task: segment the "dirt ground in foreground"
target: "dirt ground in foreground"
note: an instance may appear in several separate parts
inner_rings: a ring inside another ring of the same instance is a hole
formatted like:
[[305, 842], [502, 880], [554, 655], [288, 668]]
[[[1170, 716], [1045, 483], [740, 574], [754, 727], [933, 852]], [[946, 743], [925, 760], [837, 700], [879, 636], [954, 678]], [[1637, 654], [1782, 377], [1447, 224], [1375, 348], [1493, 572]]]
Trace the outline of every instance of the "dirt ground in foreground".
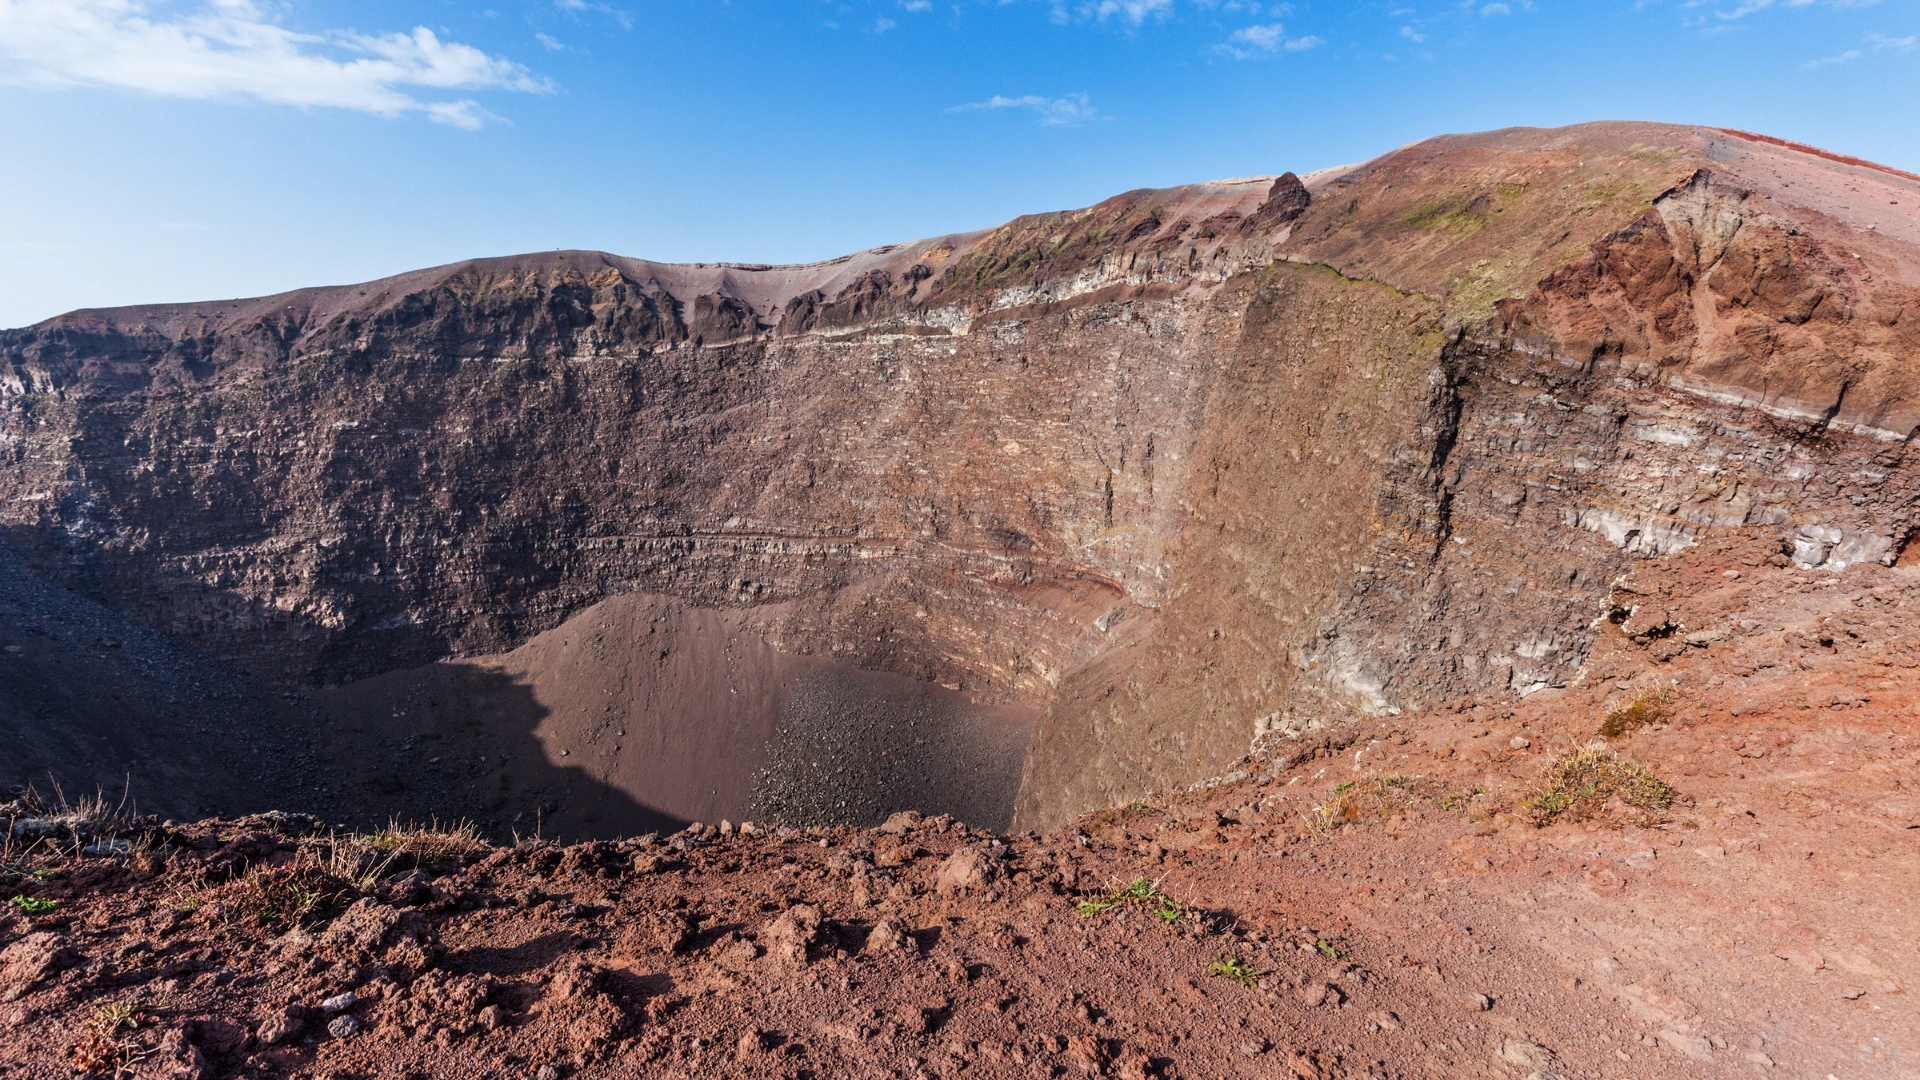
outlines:
[[[8, 849], [4, 894], [21, 896], [0, 919], [0, 1077], [476, 1077], [1385, 1077], [1633, 1078], [1750, 1076], [1892, 1078], [1920, 1075], [1915, 897], [1920, 895], [1920, 800], [1916, 794], [1920, 570], [1865, 567], [1835, 575], [1776, 566], [1771, 548], [1730, 543], [1647, 564], [1618, 586], [1602, 642], [1576, 685], [1519, 702], [1479, 701], [1316, 731], [1268, 747], [1218, 784], [1088, 816], [1048, 835], [995, 836], [940, 819], [897, 817], [879, 831], [717, 828], [575, 845], [404, 842], [376, 880], [364, 880], [373, 848], [328, 838], [311, 819], [271, 816], [130, 829], [131, 850]], [[1549, 796], [1549, 765], [1590, 745], [1611, 716], [1617, 734], [1583, 759], [1651, 780], [1616, 792], [1571, 783]]]

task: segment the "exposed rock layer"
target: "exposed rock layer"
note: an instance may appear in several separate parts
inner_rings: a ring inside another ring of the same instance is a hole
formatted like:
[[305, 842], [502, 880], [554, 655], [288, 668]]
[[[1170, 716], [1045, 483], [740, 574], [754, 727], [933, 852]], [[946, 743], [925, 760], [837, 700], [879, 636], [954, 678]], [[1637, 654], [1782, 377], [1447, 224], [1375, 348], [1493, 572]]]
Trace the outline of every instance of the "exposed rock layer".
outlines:
[[1904, 175], [1704, 128], [1607, 124], [1435, 138], [1347, 171], [1125, 194], [1098, 206], [803, 267], [669, 267], [586, 252], [479, 261], [370, 284], [225, 304], [80, 312], [0, 337], [4, 513], [9, 541], [30, 563], [168, 633], [283, 683], [336, 683], [454, 655], [502, 652], [606, 597], [645, 592], [726, 610], [778, 648], [940, 683], [983, 701], [1045, 710], [1027, 760], [1017, 821], [1033, 823], [1217, 772], [1259, 737], [1460, 694], [1561, 686], [1579, 670], [1612, 581], [1637, 557], [1670, 552], [1712, 529], [1769, 529], [1807, 565], [1894, 560], [1913, 525], [1911, 358], [1920, 344], [1920, 185]]

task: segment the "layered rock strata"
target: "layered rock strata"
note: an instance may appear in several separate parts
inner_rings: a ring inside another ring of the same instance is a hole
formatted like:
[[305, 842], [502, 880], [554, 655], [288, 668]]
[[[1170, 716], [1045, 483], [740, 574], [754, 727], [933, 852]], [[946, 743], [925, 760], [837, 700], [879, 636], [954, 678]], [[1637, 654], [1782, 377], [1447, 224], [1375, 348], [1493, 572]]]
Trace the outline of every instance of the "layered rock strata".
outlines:
[[802, 267], [666, 266], [580, 251], [472, 262], [369, 284], [221, 304], [83, 311], [0, 336], [0, 494], [8, 543], [32, 566], [181, 640], [285, 684], [339, 683], [453, 656], [503, 652], [608, 597], [644, 592], [730, 613], [777, 649], [936, 683], [983, 703], [1039, 710], [1014, 821], [1028, 825], [1217, 773], [1260, 738], [1472, 693], [1529, 693], [1574, 679], [1627, 566], [1721, 529], [1770, 529], [1787, 557], [1813, 567], [1898, 559], [1915, 521], [1907, 446], [1920, 420], [1907, 371], [1920, 343], [1920, 180], [1737, 133], [1640, 123], [1433, 138], [1353, 169], [1129, 193], [1097, 206]]

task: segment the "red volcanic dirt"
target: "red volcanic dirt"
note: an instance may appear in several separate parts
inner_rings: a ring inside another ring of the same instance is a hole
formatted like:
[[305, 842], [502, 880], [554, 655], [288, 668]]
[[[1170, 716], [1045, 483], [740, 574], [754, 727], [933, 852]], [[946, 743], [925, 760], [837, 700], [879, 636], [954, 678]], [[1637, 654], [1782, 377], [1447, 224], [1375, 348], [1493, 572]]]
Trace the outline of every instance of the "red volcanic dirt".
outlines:
[[[7, 857], [8, 890], [23, 899], [0, 925], [0, 1077], [72, 1077], [78, 1051], [103, 1076], [119, 1061], [141, 1076], [755, 1076], [1480, 1077], [1913, 1076], [1920, 1063], [1913, 1002], [1920, 804], [1912, 787], [1920, 637], [1899, 614], [1920, 599], [1920, 569], [1862, 567], [1839, 574], [1798, 572], [1762, 542], [1728, 541], [1643, 565], [1614, 588], [1610, 627], [1579, 685], [1516, 702], [1484, 701], [1317, 731], [1271, 747], [1213, 786], [1091, 816], [1048, 836], [995, 836], [940, 819], [897, 818], [881, 830], [715, 830], [562, 847], [537, 841], [421, 863], [405, 856], [362, 892], [324, 874], [331, 846], [300, 819], [261, 817], [146, 830], [147, 851], [105, 858], [36, 850]], [[1588, 744], [1609, 716], [1645, 722], [1604, 747], [1674, 785], [1670, 803], [1572, 798], [1544, 828], [1546, 763]], [[1086, 904], [1141, 879], [1158, 892], [1099, 912]]]

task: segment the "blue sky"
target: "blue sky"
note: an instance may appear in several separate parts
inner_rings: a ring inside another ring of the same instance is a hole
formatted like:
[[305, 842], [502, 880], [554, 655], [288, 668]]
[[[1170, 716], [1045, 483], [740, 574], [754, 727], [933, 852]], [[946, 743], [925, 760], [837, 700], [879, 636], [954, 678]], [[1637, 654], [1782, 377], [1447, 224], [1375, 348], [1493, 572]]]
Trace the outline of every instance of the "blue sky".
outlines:
[[1129, 188], [1338, 165], [1438, 132], [1628, 117], [1755, 129], [1920, 172], [1920, 0], [1536, 0], [1278, 4], [1207, 0], [533, 0], [0, 0], [0, 326], [22, 325], [75, 307], [230, 297], [370, 278], [468, 257], [577, 246], [665, 260], [807, 261], [910, 238], [994, 225], [1020, 213], [1084, 205]]

